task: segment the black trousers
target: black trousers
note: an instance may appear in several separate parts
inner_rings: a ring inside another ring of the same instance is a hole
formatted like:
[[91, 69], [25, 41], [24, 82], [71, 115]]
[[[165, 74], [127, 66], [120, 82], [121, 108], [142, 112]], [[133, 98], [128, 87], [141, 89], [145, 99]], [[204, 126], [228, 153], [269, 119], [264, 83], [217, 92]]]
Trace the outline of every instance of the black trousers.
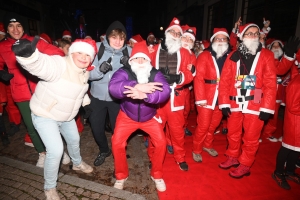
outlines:
[[95, 140], [98, 146], [101, 153], [108, 152], [109, 148], [107, 138], [105, 134], [105, 121], [107, 113], [108, 112], [112, 130], [113, 133], [115, 127], [116, 119], [120, 109], [120, 105], [119, 102], [113, 101], [103, 101], [98, 99], [91, 96], [91, 103], [90, 105], [92, 110], [93, 110], [89, 118], [89, 120], [93, 134]]
[[[275, 172], [281, 174], [283, 174], [284, 172], [288, 172], [293, 173], [295, 172], [296, 165], [295, 167], [298, 158], [300, 154], [300, 152], [294, 151], [284, 147], [282, 145], [278, 152], [276, 160], [276, 168]], [[286, 161], [286, 167], [284, 171], [284, 165]]]

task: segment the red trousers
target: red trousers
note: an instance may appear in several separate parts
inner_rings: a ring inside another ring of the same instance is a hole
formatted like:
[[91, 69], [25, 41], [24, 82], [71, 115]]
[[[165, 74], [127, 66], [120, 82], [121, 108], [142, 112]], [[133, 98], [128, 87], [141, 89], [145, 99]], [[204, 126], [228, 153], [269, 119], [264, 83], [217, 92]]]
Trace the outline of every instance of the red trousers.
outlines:
[[80, 114], [78, 113], [75, 118], [76, 123], [77, 127], [79, 133], [82, 133], [84, 129], [84, 126], [82, 122]]
[[13, 124], [19, 125], [21, 122], [21, 115], [19, 110], [12, 97], [11, 90], [11, 89], [10, 85], [6, 85], [7, 102], [5, 108], [8, 114], [10, 124], [11, 123], [15, 123]]
[[214, 138], [214, 133], [216, 129], [219, 125], [221, 121], [223, 114], [222, 116], [222, 111], [216, 106], [214, 110], [208, 109], [204, 107], [198, 106], [196, 106], [197, 108], [198, 113], [197, 118], [197, 126], [194, 134], [193, 135], [193, 152], [197, 154], [203, 153], [202, 152], [202, 147], [211, 148], [214, 146], [212, 145]]
[[275, 111], [274, 115], [271, 116], [267, 123], [263, 128], [262, 134], [267, 137], [272, 137], [275, 132], [277, 128], [278, 114], [280, 106], [280, 103], [276, 103]]
[[162, 128], [166, 127], [167, 134], [171, 135], [170, 136], [171, 144], [173, 146], [174, 154], [173, 153], [176, 162], [180, 163], [185, 161], [185, 157], [184, 138], [184, 114], [184, 110], [175, 111], [171, 111], [170, 98], [165, 104], [161, 104], [161, 106], [159, 110], [158, 108], [157, 115], [161, 117], [162, 121]]
[[120, 111], [117, 117], [116, 122], [116, 126], [114, 132], [112, 136], [112, 149], [115, 162], [114, 161], [116, 179], [119, 180], [127, 178], [129, 174], [125, 148], [127, 144], [127, 140], [132, 133], [138, 129], [140, 129], [148, 133], [150, 138], [149, 143], [151, 142], [154, 147], [153, 155], [151, 155], [152, 168], [151, 169], [151, 176], [156, 179], [161, 179], [163, 174], [162, 169], [163, 161], [165, 156], [166, 148], [166, 142], [164, 133], [160, 124], [153, 118], [145, 122], [137, 122], [131, 119], [122, 111]]
[[184, 118], [185, 122], [184, 124], [184, 128], [186, 128], [188, 124], [188, 117], [191, 109], [191, 105], [190, 101], [191, 93], [189, 89], [190, 88], [186, 88], [184, 89], [185, 93], [185, 98], [184, 113]]
[[[227, 120], [228, 122], [227, 127], [228, 125], [228, 131], [227, 138], [229, 144], [225, 154], [232, 157], [238, 157], [239, 162], [244, 165], [251, 167], [255, 159], [255, 156], [259, 146], [259, 140], [261, 132], [264, 122], [258, 118], [258, 115], [250, 114], [245, 114], [241, 112], [233, 112]], [[243, 132], [244, 129], [244, 134]]]

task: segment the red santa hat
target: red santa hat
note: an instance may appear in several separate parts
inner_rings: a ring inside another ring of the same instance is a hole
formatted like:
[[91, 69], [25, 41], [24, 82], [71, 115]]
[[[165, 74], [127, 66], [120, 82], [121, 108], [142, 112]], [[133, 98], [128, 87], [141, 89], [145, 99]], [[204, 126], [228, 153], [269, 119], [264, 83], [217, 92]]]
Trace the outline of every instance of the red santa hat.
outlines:
[[64, 30], [62, 36], [62, 38], [72, 38], [71, 32], [67, 30]]
[[130, 63], [132, 59], [136, 58], [141, 57], [149, 61], [149, 62], [151, 61], [149, 51], [147, 46], [146, 41], [141, 41], [143, 42], [136, 43], [132, 49], [131, 55], [129, 60], [129, 64], [132, 64]]
[[52, 44], [52, 41], [50, 37], [45, 33], [42, 33], [38, 36], [40, 36], [40, 40], [41, 39], [48, 43], [48, 44]]
[[130, 38], [131, 41], [135, 43], [142, 42], [143, 40], [143, 38], [138, 34], [133, 36]]
[[247, 30], [247, 29], [251, 27], [255, 27], [258, 28], [258, 29], [260, 33], [260, 28], [258, 27], [259, 26], [253, 23], [247, 23], [249, 24], [241, 25], [239, 27], [239, 33], [237, 35], [241, 41], [242, 39], [244, 34]]
[[200, 45], [203, 50], [209, 47], [210, 43], [208, 40], [202, 40], [201, 42], [200, 40]]
[[175, 28], [175, 27], [179, 29], [181, 33], [182, 34], [183, 34], [182, 29], [180, 25], [180, 21], [176, 18], [174, 17], [169, 26], [165, 31], [165, 33], [166, 33], [173, 28]]
[[6, 35], [4, 25], [1, 21], [0, 23], [0, 34], [2, 35]]
[[183, 32], [183, 36], [184, 35], [191, 37], [193, 40], [194, 41], [195, 41], [196, 31], [196, 27], [189, 27], [188, 25], [184, 25], [182, 26], [181, 27]]
[[93, 60], [97, 51], [97, 47], [95, 41], [91, 39], [76, 39], [71, 45], [69, 49], [69, 54], [76, 52], [82, 52], [88, 54], [92, 59], [90, 60]]
[[155, 37], [153, 33], [151, 32], [150, 32], [147, 37], [147, 41], [150, 36], [151, 36]]
[[224, 28], [214, 28], [213, 33], [213, 35], [210, 39], [211, 43], [212, 42], [215, 36], [221, 34], [229, 38], [229, 35], [226, 29]]
[[266, 41], [266, 45], [268, 49], [271, 49], [274, 43], [277, 42], [278, 42], [283, 49], [284, 45], [282, 41], [274, 38], [270, 38]]

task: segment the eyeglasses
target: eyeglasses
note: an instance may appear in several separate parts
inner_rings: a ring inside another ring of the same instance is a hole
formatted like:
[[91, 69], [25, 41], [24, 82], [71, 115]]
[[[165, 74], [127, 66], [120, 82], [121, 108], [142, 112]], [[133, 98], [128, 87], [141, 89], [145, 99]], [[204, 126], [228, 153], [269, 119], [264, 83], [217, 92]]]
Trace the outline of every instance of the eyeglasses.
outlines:
[[249, 37], [256, 37], [260, 35], [260, 33], [259, 32], [255, 32], [255, 33], [250, 32], [248, 33], [243, 34]]
[[227, 41], [229, 39], [225, 38], [214, 38], [214, 41], [223, 42]]
[[181, 32], [176, 32], [173, 30], [168, 31], [175, 37], [181, 37]]

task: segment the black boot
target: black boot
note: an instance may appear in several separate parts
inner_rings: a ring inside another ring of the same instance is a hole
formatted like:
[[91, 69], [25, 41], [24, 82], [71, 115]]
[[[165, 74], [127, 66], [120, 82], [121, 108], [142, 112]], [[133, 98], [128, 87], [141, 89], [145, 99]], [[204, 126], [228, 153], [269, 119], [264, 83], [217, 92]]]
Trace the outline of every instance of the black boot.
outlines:
[[1, 139], [3, 146], [8, 146], [6, 145], [10, 144], [10, 142], [6, 133], [4, 132], [2, 132], [1, 135]]
[[8, 136], [12, 136], [19, 131], [20, 131], [20, 127], [19, 129], [20, 123], [19, 125], [13, 124], [15, 123], [10, 123], [10, 129], [7, 134]]

